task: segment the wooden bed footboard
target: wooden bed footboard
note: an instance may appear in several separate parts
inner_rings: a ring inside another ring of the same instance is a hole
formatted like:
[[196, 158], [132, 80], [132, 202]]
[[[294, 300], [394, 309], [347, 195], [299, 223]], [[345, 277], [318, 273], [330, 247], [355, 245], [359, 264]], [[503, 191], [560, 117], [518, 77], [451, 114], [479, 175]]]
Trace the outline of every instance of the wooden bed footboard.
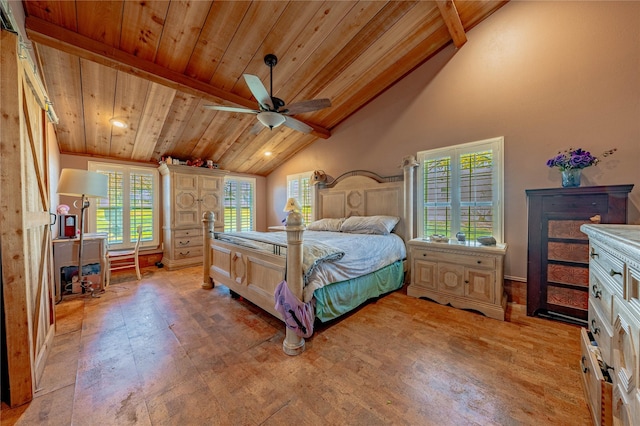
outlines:
[[[204, 245], [207, 249], [204, 255], [204, 272], [202, 288], [211, 288], [217, 283], [227, 286], [232, 292], [236, 293], [261, 308], [282, 320], [280, 313], [275, 308], [275, 289], [288, 275], [287, 284], [292, 293], [302, 300], [303, 296], [302, 263], [302, 235], [304, 230], [304, 226], [289, 226], [285, 227], [287, 234], [287, 256], [262, 252], [258, 250], [229, 243], [216, 239], [214, 233], [214, 212], [207, 212], [203, 215], [204, 237]], [[298, 336], [291, 330], [287, 328], [283, 349], [288, 355], [296, 355], [304, 351], [304, 339]]]
[[211, 288], [214, 282], [224, 285], [233, 292], [245, 298], [276, 317], [281, 317], [274, 308], [274, 295], [277, 285], [285, 279], [285, 266], [286, 260], [285, 256], [274, 255], [231, 244], [214, 238], [209, 238], [208, 247], [205, 262], [209, 264], [208, 269], [209, 273], [207, 282], [203, 282], [203, 287]]

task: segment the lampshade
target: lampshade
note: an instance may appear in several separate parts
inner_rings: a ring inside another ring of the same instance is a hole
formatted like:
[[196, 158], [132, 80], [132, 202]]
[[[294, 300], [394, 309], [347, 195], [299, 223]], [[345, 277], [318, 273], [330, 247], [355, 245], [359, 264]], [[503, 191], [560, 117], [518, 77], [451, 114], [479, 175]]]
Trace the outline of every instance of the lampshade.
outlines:
[[295, 198], [289, 198], [286, 203], [283, 210], [285, 212], [298, 212], [302, 209], [301, 208], [298, 202]]
[[271, 129], [279, 126], [283, 124], [286, 120], [284, 116], [278, 113], [270, 111], [265, 111], [257, 114], [258, 119], [262, 124]]
[[58, 194], [72, 196], [81, 196], [106, 198], [108, 194], [108, 176], [100, 173], [85, 170], [75, 169], [62, 169], [58, 185]]

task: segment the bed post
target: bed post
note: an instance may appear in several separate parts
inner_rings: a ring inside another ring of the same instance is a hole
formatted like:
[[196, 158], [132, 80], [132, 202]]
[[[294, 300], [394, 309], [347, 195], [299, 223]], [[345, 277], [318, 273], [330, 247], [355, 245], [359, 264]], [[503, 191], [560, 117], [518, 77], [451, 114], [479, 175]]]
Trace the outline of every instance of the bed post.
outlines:
[[[285, 227], [287, 235], [287, 251], [286, 266], [287, 270], [286, 277], [287, 283], [290, 290], [299, 300], [303, 300], [302, 261], [302, 240], [304, 229], [301, 219], [299, 223], [288, 223]], [[305, 340], [296, 334], [293, 330], [286, 328], [286, 334], [283, 343], [283, 351], [288, 355], [297, 355], [303, 352], [305, 348]]]
[[405, 200], [404, 204], [405, 208], [405, 236], [404, 234], [405, 243], [415, 238], [414, 225], [414, 192], [415, 170], [419, 164], [413, 155], [410, 155], [403, 158], [402, 166], [404, 171], [404, 196]]
[[209, 211], [203, 213], [203, 235], [204, 253], [203, 279], [201, 287], [205, 289], [209, 289], [213, 288], [213, 282], [209, 275], [211, 267], [211, 240], [214, 236], [214, 226], [215, 216], [213, 212]]

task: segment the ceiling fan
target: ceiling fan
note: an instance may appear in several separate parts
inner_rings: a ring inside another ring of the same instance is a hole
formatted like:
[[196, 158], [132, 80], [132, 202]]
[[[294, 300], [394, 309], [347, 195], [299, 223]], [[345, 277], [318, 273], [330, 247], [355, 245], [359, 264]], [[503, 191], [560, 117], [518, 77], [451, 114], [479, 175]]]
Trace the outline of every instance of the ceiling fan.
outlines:
[[331, 101], [325, 98], [301, 101], [288, 105], [281, 99], [273, 96], [273, 67], [277, 64], [278, 58], [273, 54], [267, 54], [264, 58], [264, 62], [270, 69], [270, 92], [268, 92], [259, 77], [249, 74], [243, 74], [245, 81], [251, 92], [258, 102], [259, 109], [251, 109], [240, 107], [233, 107], [218, 105], [207, 105], [206, 108], [222, 111], [256, 114], [259, 121], [263, 125], [271, 129], [283, 125], [295, 130], [305, 133], [309, 133], [314, 129], [305, 123], [290, 116], [295, 114], [315, 111], [326, 108], [331, 106]]

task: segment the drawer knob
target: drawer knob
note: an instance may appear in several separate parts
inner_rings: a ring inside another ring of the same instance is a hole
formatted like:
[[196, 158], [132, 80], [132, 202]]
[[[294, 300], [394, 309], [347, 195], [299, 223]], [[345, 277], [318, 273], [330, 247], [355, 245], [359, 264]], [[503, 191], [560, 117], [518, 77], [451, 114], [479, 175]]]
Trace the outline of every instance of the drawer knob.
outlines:
[[613, 277], [613, 276], [618, 275], [622, 275], [622, 272], [617, 272], [612, 269], [611, 269], [609, 273], [609, 275]]
[[481, 264], [483, 262], [481, 260], [477, 260], [477, 264]]
[[596, 298], [601, 298], [601, 295], [602, 293], [598, 288], [596, 284], [595, 283], [592, 287], [592, 295]]
[[583, 373], [587, 373], [588, 369], [585, 364], [586, 359], [587, 358], [583, 355], [581, 359], [581, 363], [582, 371]]
[[591, 249], [590, 257], [593, 258], [599, 257], [599, 254], [595, 252], [595, 250], [596, 249], [592, 248]]
[[425, 257], [428, 255], [425, 253], [422, 254], [424, 258]]
[[591, 322], [591, 325], [590, 330], [593, 334], [598, 335], [599, 335], [599, 331], [600, 331], [599, 327], [596, 326], [596, 322], [594, 318]]

